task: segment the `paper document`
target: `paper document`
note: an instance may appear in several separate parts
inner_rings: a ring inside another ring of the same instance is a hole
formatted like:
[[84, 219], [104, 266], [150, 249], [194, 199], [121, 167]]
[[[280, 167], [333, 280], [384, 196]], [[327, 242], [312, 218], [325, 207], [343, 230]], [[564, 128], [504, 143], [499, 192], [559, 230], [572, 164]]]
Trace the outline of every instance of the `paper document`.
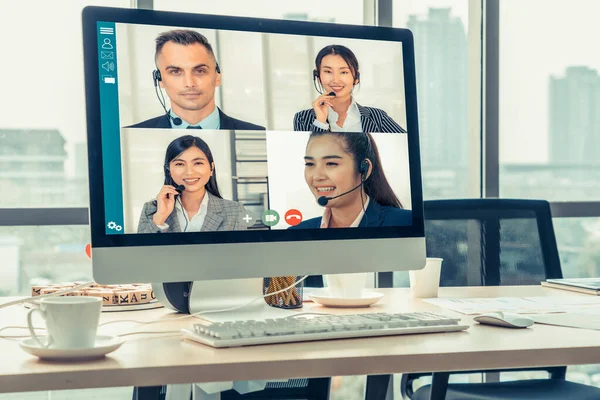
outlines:
[[600, 315], [587, 313], [570, 313], [536, 315], [532, 316], [535, 322], [541, 324], [570, 327], [583, 329], [600, 330]]
[[592, 311], [597, 310], [600, 314], [600, 298], [587, 296], [573, 296], [545, 297], [527, 297], [519, 298], [511, 297], [489, 298], [439, 298], [425, 299], [424, 301], [442, 308], [449, 309], [467, 315], [476, 315], [489, 312], [498, 311], [503, 311], [526, 314], [560, 313], [572, 311], [581, 311], [585, 310]]

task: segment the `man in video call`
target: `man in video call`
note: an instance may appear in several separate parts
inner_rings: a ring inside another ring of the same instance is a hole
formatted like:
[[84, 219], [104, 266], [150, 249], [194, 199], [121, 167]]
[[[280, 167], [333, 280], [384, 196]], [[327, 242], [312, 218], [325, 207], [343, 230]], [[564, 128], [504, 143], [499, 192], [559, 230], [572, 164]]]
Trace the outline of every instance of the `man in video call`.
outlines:
[[199, 33], [191, 30], [173, 30], [160, 34], [156, 39], [155, 61], [157, 68], [153, 73], [155, 88], [158, 84], [166, 93], [170, 100], [171, 109], [167, 111], [163, 97], [158, 97], [166, 113], [131, 126], [133, 128], [217, 129], [232, 130], [265, 130], [264, 127], [236, 119], [228, 116], [215, 105], [215, 90], [221, 83], [221, 72], [212, 48], [206, 37]]

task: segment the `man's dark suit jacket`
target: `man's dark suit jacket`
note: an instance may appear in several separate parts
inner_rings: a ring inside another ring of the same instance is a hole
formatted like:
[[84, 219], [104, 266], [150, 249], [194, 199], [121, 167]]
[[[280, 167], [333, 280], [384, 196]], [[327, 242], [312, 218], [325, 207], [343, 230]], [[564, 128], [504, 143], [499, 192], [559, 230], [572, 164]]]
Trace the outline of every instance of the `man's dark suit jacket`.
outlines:
[[[412, 225], [412, 211], [389, 206], [383, 206], [371, 199], [364, 215], [358, 227], [376, 227], [399, 226], [408, 226]], [[317, 217], [302, 222], [296, 226], [292, 226], [287, 229], [315, 229], [320, 228], [322, 217]]]
[[[247, 122], [236, 119], [228, 116], [218, 108], [220, 120], [220, 129], [225, 130], [265, 130], [264, 127]], [[128, 127], [129, 128], [143, 128], [166, 129], [170, 129], [172, 128], [169, 117], [165, 114], [139, 123]]]

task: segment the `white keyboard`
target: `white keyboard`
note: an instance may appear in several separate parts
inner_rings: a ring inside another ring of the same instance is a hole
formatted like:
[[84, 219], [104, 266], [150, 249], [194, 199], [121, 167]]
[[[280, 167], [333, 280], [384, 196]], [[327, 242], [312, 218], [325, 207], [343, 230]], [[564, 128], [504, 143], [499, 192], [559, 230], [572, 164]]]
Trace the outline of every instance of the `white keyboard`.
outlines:
[[468, 329], [469, 325], [461, 325], [459, 319], [429, 312], [420, 312], [416, 313], [372, 313], [341, 315], [321, 315], [306, 317], [302, 315], [274, 319], [258, 320], [247, 320], [205, 324], [195, 324], [192, 330], [182, 329], [182, 333], [185, 338], [217, 348], [305, 341], [411, 334], [460, 331]]

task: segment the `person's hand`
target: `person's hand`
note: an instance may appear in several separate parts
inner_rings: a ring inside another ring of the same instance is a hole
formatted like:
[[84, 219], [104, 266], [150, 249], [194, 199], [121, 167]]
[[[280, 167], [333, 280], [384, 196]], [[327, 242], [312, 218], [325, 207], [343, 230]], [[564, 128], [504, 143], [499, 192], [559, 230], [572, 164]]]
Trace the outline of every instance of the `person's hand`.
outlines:
[[328, 94], [322, 94], [312, 103], [313, 109], [316, 115], [316, 119], [320, 122], [327, 123], [328, 109], [329, 105], [333, 107], [331, 100], [335, 97]]
[[180, 194], [172, 185], [164, 185], [161, 189], [156, 198], [157, 202], [157, 212], [154, 214], [153, 219], [154, 224], [158, 226], [163, 225], [168, 217], [173, 211], [175, 203], [175, 196]]

